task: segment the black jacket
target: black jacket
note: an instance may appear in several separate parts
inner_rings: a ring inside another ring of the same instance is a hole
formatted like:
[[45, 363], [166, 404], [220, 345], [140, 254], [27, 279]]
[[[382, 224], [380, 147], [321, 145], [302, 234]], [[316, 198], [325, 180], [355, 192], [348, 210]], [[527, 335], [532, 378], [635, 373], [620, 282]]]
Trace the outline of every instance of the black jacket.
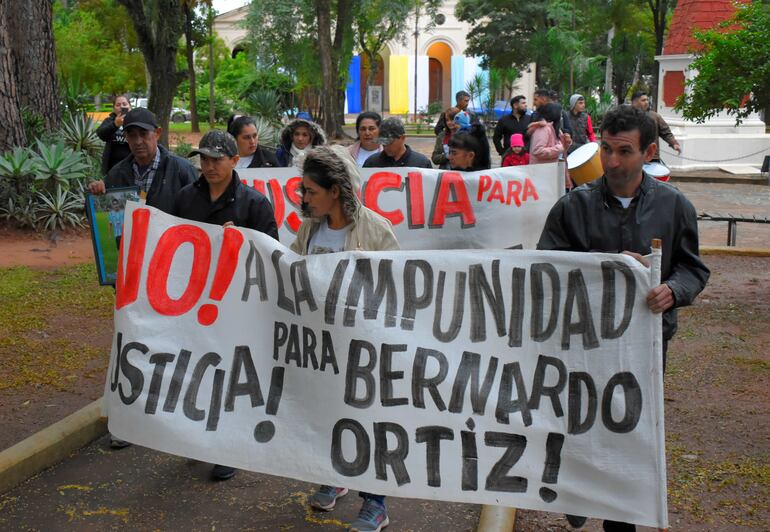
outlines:
[[[171, 153], [164, 147], [157, 145], [161, 153], [160, 162], [146, 199], [147, 205], [155, 207], [167, 213], [173, 212], [176, 193], [185, 186], [196, 181], [197, 173], [194, 167], [186, 160]], [[112, 188], [134, 186], [135, 180], [132, 166], [135, 158], [131, 155], [112, 167], [105, 179], [105, 187]]]
[[102, 156], [101, 171], [101, 175], [105, 176], [113, 166], [130, 155], [130, 150], [125, 138], [123, 129], [115, 125], [116, 114], [113, 112], [101, 123], [96, 132], [98, 137], [105, 142], [105, 146]]
[[671, 288], [675, 300], [674, 307], [663, 313], [663, 337], [666, 341], [673, 336], [677, 327], [676, 307], [689, 306], [706, 285], [710, 272], [699, 257], [697, 221], [696, 211], [687, 198], [675, 188], [644, 174], [640, 190], [626, 210], [609, 190], [604, 177], [579, 187], [561, 198], [550, 211], [537, 248], [544, 250], [617, 253], [630, 251], [645, 255], [651, 252], [652, 238], [662, 238], [661, 280]]
[[500, 119], [495, 127], [493, 137], [493, 142], [498, 154], [502, 155], [510, 146], [510, 139], [511, 135], [518, 133], [524, 137], [525, 141], [525, 147], [529, 150], [529, 138], [527, 134], [527, 127], [530, 123], [531, 115], [524, 114], [521, 118], [517, 118], [513, 113], [504, 116]]
[[405, 145], [406, 153], [398, 160], [392, 159], [384, 150], [371, 156], [365, 161], [363, 167], [368, 168], [408, 167], [427, 168], [433, 168], [429, 159], [424, 155], [414, 151], [407, 145]]
[[275, 151], [269, 148], [258, 145], [251, 162], [247, 168], [277, 167], [281, 166], [278, 161]]
[[186, 186], [176, 194], [174, 211], [171, 213], [176, 216], [200, 222], [222, 225], [227, 222], [233, 222], [236, 226], [250, 228], [264, 233], [278, 240], [278, 231], [272, 206], [268, 199], [256, 190], [241, 183], [238, 173], [233, 171], [231, 182], [226, 191], [215, 201], [211, 201], [208, 183], [203, 175], [194, 183]]

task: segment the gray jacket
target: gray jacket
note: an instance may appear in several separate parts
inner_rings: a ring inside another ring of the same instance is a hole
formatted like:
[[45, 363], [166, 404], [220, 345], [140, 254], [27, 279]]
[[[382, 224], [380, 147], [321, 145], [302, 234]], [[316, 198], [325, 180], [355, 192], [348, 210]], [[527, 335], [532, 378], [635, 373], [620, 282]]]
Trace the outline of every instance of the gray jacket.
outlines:
[[547, 250], [620, 253], [628, 250], [645, 255], [651, 252], [652, 238], [662, 238], [662, 259], [661, 280], [671, 288], [675, 301], [674, 306], [663, 314], [663, 338], [668, 340], [675, 334], [677, 326], [676, 308], [690, 305], [705, 286], [710, 274], [709, 270], [699, 257], [696, 211], [687, 198], [674, 187], [644, 174], [639, 192], [626, 210], [609, 190], [604, 177], [578, 187], [560, 199], [550, 211], [537, 248]]

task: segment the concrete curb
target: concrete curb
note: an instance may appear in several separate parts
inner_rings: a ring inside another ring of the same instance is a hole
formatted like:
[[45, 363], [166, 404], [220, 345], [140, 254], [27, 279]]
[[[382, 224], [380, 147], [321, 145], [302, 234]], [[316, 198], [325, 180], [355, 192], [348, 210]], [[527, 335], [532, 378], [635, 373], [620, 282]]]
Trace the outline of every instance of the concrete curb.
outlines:
[[770, 257], [770, 248], [744, 248], [729, 246], [702, 246], [698, 249], [701, 255], [719, 255], [740, 256], [763, 257]]
[[107, 420], [102, 414], [102, 399], [98, 399], [85, 407], [42, 430], [0, 453], [0, 495], [34, 475], [66, 458], [71, 452], [84, 446], [107, 432]]
[[724, 184], [747, 185], [751, 185], [768, 186], [770, 183], [766, 177], [755, 178], [750, 176], [744, 176], [740, 175], [732, 177], [724, 176], [711, 176], [689, 175], [683, 175], [671, 174], [669, 183], [713, 183]]

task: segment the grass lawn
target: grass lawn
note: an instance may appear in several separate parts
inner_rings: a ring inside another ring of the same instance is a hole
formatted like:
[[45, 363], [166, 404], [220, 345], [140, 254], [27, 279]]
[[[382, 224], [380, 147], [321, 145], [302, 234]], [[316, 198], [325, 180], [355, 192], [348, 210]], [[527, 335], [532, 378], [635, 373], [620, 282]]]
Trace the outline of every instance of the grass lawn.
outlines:
[[108, 362], [108, 351], [95, 347], [94, 338], [112, 335], [112, 312], [114, 293], [110, 287], [99, 286], [94, 264], [83, 264], [47, 271], [36, 270], [25, 267], [6, 268], [0, 269], [0, 340], [0, 391], [30, 385], [51, 387], [64, 390], [72, 388], [85, 373], [96, 372], [102, 378]]

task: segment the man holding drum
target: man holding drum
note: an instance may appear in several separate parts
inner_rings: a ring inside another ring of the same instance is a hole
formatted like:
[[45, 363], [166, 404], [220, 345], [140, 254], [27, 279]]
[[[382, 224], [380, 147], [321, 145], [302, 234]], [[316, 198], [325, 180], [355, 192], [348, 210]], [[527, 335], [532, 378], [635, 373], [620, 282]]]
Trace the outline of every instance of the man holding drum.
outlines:
[[[647, 304], [653, 313], [663, 313], [663, 366], [665, 371], [667, 344], [677, 330], [676, 307], [689, 306], [705, 286], [710, 273], [699, 257], [696, 211], [687, 198], [674, 187], [651, 178], [642, 168], [645, 161], [649, 161], [656, 152], [656, 123], [650, 115], [635, 107], [622, 105], [609, 110], [602, 123], [600, 151], [604, 174], [601, 178], [576, 188], [558, 201], [549, 214], [538, 244], [538, 249], [589, 252], [605, 252], [626, 253], [647, 265], [644, 255], [651, 253], [652, 238], [662, 239], [661, 283], [647, 294]], [[634, 531], [634, 525], [605, 520], [604, 531]], [[573, 526], [582, 526], [585, 517], [567, 516]]]

